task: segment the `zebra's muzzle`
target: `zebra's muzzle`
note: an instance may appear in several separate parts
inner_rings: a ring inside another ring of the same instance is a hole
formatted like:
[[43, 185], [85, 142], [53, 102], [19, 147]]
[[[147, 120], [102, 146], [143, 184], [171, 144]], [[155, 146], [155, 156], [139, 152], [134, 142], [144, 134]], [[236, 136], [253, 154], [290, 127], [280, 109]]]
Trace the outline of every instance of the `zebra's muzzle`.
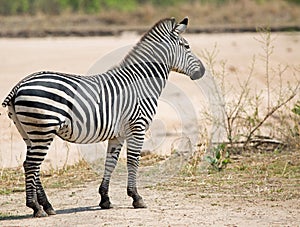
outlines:
[[195, 71], [190, 78], [193, 80], [196, 80], [201, 78], [201, 76], [202, 78], [205, 73], [205, 69], [203, 67], [203, 70]]

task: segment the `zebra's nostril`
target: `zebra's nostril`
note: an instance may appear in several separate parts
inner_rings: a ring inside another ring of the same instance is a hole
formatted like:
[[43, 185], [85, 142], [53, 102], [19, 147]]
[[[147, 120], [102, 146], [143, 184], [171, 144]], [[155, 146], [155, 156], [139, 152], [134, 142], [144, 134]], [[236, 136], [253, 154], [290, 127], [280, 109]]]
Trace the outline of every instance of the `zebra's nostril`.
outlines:
[[194, 72], [191, 77], [192, 80], [200, 79], [205, 73], [205, 69], [203, 68], [202, 70], [202, 68], [199, 70]]

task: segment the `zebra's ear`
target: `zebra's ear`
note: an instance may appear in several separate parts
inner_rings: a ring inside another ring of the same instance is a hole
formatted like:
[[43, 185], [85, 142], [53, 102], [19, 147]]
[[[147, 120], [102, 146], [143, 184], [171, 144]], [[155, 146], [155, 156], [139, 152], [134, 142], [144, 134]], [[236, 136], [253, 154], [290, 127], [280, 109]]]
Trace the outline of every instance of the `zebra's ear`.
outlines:
[[173, 32], [178, 33], [176, 34], [180, 34], [184, 32], [185, 32], [186, 29], [188, 24], [188, 17], [185, 17], [181, 22], [177, 24], [173, 30]]

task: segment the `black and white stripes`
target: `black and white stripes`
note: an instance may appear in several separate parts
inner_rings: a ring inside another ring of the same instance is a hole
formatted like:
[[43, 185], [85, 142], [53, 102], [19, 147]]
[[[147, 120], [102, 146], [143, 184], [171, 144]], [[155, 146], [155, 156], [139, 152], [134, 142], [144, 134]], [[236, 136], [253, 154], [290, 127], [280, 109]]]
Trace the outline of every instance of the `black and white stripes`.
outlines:
[[100, 207], [109, 209], [111, 205], [108, 195], [109, 181], [117, 162], [122, 145], [127, 141], [127, 155], [128, 177], [127, 194], [133, 198], [133, 207], [142, 208], [146, 206], [136, 187], [136, 177], [140, 152], [142, 148], [145, 134], [156, 112], [158, 99], [165, 85], [171, 70], [183, 73], [194, 79], [200, 78], [204, 73], [205, 69], [200, 61], [190, 50], [187, 42], [180, 35], [187, 27], [188, 19], [186, 18], [181, 22], [177, 24], [175, 19], [167, 19], [159, 21], [155, 26], [146, 33], [128, 55], [124, 58], [122, 62], [105, 73], [88, 77], [52, 72], [41, 72], [30, 75], [18, 83], [4, 101], [2, 105], [8, 107], [10, 116], [15, 123], [27, 146], [27, 153], [24, 165], [26, 180], [26, 204], [34, 210], [34, 216], [40, 217], [56, 213], [48, 200], [40, 182], [39, 169], [53, 139], [56, 135], [69, 142], [86, 144], [109, 140], [104, 175], [99, 190], [101, 196]]

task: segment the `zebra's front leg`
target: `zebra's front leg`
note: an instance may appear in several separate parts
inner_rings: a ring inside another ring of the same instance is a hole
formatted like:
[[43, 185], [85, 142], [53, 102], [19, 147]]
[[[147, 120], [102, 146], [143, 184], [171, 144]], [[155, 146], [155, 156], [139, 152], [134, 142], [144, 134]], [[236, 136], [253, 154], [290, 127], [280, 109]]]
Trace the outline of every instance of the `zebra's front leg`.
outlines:
[[147, 207], [142, 198], [138, 193], [137, 191], [136, 180], [137, 173], [139, 164], [140, 152], [142, 148], [144, 138], [143, 136], [145, 135], [141, 135], [137, 136], [133, 136], [127, 140], [128, 145], [127, 152], [127, 161], [128, 177], [128, 181], [127, 192], [128, 196], [132, 197], [133, 201], [132, 205], [133, 205], [134, 208], [147, 208]]
[[108, 194], [111, 175], [117, 163], [122, 146], [123, 146], [124, 140], [123, 138], [116, 138], [109, 140], [108, 144], [106, 161], [105, 164], [105, 169], [103, 179], [101, 184], [99, 188], [99, 193], [101, 197], [101, 200], [99, 206], [103, 209], [107, 209], [112, 208], [112, 207]]

